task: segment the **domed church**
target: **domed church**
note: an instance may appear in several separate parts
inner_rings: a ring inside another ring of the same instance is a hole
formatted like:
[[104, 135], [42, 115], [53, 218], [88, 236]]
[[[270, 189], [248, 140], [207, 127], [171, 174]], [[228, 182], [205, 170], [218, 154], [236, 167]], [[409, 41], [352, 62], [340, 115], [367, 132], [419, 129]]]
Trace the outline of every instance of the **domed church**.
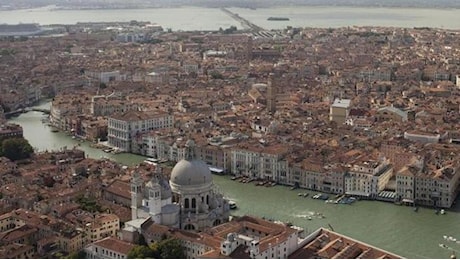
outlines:
[[187, 230], [201, 230], [207, 227], [212, 227], [222, 223], [228, 221], [229, 213], [230, 208], [228, 202], [218, 191], [212, 180], [212, 175], [206, 163], [195, 158], [194, 151], [194, 142], [190, 139], [186, 144], [186, 150], [185, 159], [179, 161], [174, 167], [171, 173], [169, 183], [164, 179], [158, 167], [154, 175], [150, 181], [144, 185], [136, 172], [131, 180], [131, 200], [132, 220], [139, 219], [151, 218], [155, 223]]

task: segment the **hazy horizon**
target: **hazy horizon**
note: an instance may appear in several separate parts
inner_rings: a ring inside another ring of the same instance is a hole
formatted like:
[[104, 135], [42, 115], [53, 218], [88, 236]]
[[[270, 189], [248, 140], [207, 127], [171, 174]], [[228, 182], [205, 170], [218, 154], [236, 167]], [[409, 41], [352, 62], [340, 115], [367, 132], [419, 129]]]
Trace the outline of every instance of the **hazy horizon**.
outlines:
[[73, 0], [0, 0], [0, 8], [5, 9], [30, 8], [35, 8], [50, 5], [56, 5], [61, 7], [74, 8], [127, 8], [160, 7], [167, 7], [188, 5], [206, 7], [233, 7], [260, 8], [278, 6], [306, 5], [337, 6], [364, 6], [387, 7], [441, 8], [460, 8], [460, 1], [456, 0], [382, 0], [378, 1], [372, 0], [253, 0], [249, 1], [245, 0], [133, 0], [129, 1], [123, 0], [81, 0], [77, 1]]

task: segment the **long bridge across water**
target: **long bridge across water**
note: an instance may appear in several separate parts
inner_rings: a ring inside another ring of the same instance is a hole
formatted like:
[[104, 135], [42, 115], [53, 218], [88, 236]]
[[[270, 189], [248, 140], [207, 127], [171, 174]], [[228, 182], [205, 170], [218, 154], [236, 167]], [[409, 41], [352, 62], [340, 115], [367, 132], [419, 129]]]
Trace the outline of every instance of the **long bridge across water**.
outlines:
[[255, 32], [264, 31], [264, 29], [242, 17], [236, 13], [234, 13], [229, 10], [225, 8], [221, 8], [221, 10], [235, 20], [241, 23], [243, 27]]

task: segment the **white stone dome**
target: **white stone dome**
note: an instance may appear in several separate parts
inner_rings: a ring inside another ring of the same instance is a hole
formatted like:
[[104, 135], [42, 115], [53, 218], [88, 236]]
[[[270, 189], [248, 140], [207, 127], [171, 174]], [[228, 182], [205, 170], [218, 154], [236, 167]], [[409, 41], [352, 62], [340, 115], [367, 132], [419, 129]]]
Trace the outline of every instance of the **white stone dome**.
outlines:
[[171, 183], [179, 186], [200, 185], [208, 184], [212, 182], [212, 176], [208, 166], [206, 163], [200, 160], [192, 159], [194, 160], [185, 160], [183, 159], [176, 164], [172, 170], [171, 175], [170, 181]]

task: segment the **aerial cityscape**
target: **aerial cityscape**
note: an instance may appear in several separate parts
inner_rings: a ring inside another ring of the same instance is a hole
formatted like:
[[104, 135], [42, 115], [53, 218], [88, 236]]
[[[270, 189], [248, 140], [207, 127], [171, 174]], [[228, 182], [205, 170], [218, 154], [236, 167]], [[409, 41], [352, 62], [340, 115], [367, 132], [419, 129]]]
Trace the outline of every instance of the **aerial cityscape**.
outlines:
[[460, 24], [457, 12], [458, 0], [426, 1], [422, 0], [384, 1], [292, 0], [288, 1], [184, 0], [127, 0], [24, 0], [18, 1], [0, 0], [0, 258], [111, 258], [246, 258], [312, 258], [341, 259], [456, 258], [460, 253], [460, 122]]

